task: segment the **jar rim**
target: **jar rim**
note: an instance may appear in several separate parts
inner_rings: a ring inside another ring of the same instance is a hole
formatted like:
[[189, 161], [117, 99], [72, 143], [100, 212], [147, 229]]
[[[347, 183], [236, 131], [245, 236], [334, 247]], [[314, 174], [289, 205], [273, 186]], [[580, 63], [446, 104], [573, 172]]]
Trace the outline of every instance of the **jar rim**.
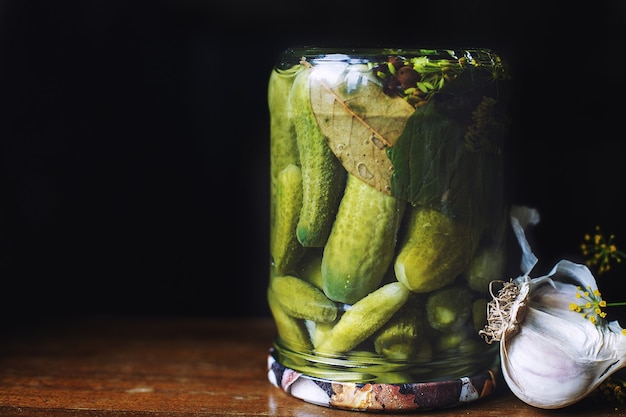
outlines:
[[450, 48], [436, 47], [395, 48], [389, 47], [352, 47], [304, 45], [289, 47], [281, 53], [277, 67], [281, 69], [286, 69], [298, 63], [303, 59], [313, 64], [325, 62], [351, 64], [373, 64], [386, 61], [391, 56], [398, 56], [406, 58], [425, 58], [429, 60], [448, 60], [452, 62], [456, 62], [462, 59], [467, 59], [485, 64], [502, 62], [501, 56], [494, 49], [486, 47], [454, 47]]

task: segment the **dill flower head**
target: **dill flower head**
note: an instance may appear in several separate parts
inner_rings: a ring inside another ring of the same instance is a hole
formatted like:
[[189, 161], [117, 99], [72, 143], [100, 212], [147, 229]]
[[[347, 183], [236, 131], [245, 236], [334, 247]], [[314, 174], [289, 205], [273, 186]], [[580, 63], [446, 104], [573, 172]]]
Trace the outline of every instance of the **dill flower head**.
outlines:
[[[605, 273], [611, 270], [611, 262], [619, 263], [626, 257], [626, 253], [619, 250], [613, 242], [615, 237], [612, 233], [607, 239], [600, 227], [596, 225], [594, 234], [584, 234], [584, 241], [580, 246], [582, 253], [587, 259], [585, 263], [589, 267], [597, 267], [599, 275]], [[603, 308], [609, 306], [626, 306], [626, 302], [614, 302], [608, 303], [602, 299], [599, 290], [588, 288], [584, 290], [579, 287], [575, 298], [580, 299], [581, 303], [570, 303], [570, 310], [581, 314], [595, 324], [603, 323], [606, 316]], [[621, 332], [626, 336], [626, 328]]]
[[600, 226], [596, 226], [593, 234], [588, 233], [584, 235], [584, 241], [580, 246], [583, 256], [587, 257], [586, 264], [589, 267], [597, 267], [598, 275], [610, 271], [612, 262], [620, 263], [626, 256], [625, 252], [619, 251], [613, 241], [615, 237], [612, 233], [607, 238], [601, 230]]
[[584, 318], [589, 319], [593, 324], [597, 324], [606, 318], [606, 313], [602, 309], [607, 306], [607, 302], [602, 299], [600, 291], [598, 289], [592, 290], [590, 286], [584, 290], [579, 286], [577, 288], [576, 298], [581, 300], [580, 304], [574, 303], [570, 303], [570, 310], [577, 312], [582, 314]]
[[[597, 267], [598, 274], [604, 274], [611, 270], [612, 262], [619, 263], [626, 258], [626, 254], [618, 249], [614, 242], [615, 235], [611, 234], [607, 237], [602, 231], [600, 226], [596, 226], [593, 234], [585, 234], [583, 242], [580, 246], [582, 253], [587, 259], [585, 263], [589, 267]], [[595, 324], [607, 317], [603, 309], [607, 306], [625, 306], [625, 302], [607, 303], [602, 299], [599, 290], [591, 291], [590, 287], [584, 291], [579, 287], [575, 298], [580, 299], [580, 303], [570, 303], [570, 309], [581, 314]], [[626, 382], [613, 377], [609, 377], [593, 391], [589, 397], [593, 400], [599, 402], [615, 402], [624, 405], [626, 398]], [[626, 328], [621, 332], [626, 336]]]

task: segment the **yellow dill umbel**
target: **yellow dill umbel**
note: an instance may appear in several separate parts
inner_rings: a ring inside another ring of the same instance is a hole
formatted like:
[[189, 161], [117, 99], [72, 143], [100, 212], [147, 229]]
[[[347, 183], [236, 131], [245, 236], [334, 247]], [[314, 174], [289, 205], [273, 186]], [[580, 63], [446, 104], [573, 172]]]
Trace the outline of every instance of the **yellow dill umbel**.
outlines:
[[625, 253], [617, 249], [617, 247], [613, 242], [615, 236], [612, 234], [606, 237], [599, 226], [596, 226], [594, 234], [585, 233], [583, 242], [580, 246], [583, 255], [587, 258], [586, 265], [590, 267], [595, 266], [598, 270], [598, 274], [602, 274], [608, 272], [611, 268], [612, 261], [619, 263], [626, 257]]
[[588, 319], [594, 324], [600, 324], [607, 314], [602, 309], [607, 306], [607, 302], [602, 299], [600, 291], [597, 289], [592, 289], [589, 287], [584, 291], [581, 286], [577, 286], [577, 290], [576, 297], [583, 302], [579, 304], [575, 303], [570, 303], [570, 310], [582, 314], [584, 318]]

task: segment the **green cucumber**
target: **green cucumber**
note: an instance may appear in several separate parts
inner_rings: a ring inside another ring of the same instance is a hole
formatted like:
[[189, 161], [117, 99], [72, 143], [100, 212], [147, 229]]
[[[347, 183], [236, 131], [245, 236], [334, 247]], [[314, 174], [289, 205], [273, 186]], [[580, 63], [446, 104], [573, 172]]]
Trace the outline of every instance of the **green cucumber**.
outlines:
[[321, 247], [326, 243], [345, 185], [346, 172], [338, 159], [333, 153], [327, 142], [326, 138], [321, 132], [312, 109], [310, 100], [309, 77], [312, 70], [308, 69], [299, 73], [294, 83], [291, 103], [294, 113], [294, 121], [303, 179], [303, 204], [296, 233], [301, 244], [306, 247]]
[[321, 272], [322, 248], [309, 248], [299, 263], [298, 270], [292, 275], [294, 275], [310, 283], [320, 290], [323, 289]]
[[433, 291], [453, 282], [458, 275], [462, 273], [469, 264], [477, 248], [480, 234], [475, 230], [451, 218], [435, 209], [412, 205], [407, 214], [406, 225], [407, 233], [402, 242], [394, 263], [394, 269], [397, 279], [413, 292], [423, 293]]
[[270, 216], [271, 228], [275, 224], [277, 184], [279, 173], [289, 165], [300, 165], [293, 114], [289, 101], [295, 76], [305, 67], [298, 65], [286, 70], [273, 69], [269, 78], [267, 94], [269, 111], [271, 115], [270, 124], [270, 191], [271, 195]]
[[405, 208], [405, 202], [375, 189], [349, 173], [344, 194], [328, 240], [325, 246], [322, 261], [322, 280], [324, 293], [332, 300], [348, 304], [352, 304], [376, 289], [380, 284], [393, 259], [398, 231]]
[[380, 330], [375, 333], [374, 338], [374, 348], [377, 353], [386, 357], [406, 360], [418, 355], [425, 340], [424, 334], [426, 327], [424, 313], [419, 304], [417, 299], [410, 299]]
[[502, 280], [504, 279], [506, 263], [505, 253], [505, 249], [503, 244], [498, 245], [494, 244], [485, 247], [481, 247], [477, 250], [475, 255], [462, 275], [472, 290], [485, 294], [489, 294], [489, 286], [491, 281]]
[[312, 322], [314, 327], [308, 331], [311, 334], [311, 338], [314, 346], [319, 346], [333, 327], [335, 323], [333, 322], [323, 323], [325, 322]]
[[464, 326], [472, 314], [473, 302], [471, 290], [466, 286], [458, 284], [454, 284], [435, 291], [429, 294], [426, 304], [426, 311], [428, 322], [432, 328], [442, 331], [454, 331], [459, 329]]
[[323, 292], [311, 284], [299, 278], [287, 275], [285, 276], [276, 276], [271, 278], [270, 286], [282, 308], [289, 315], [295, 318], [315, 321], [318, 322], [332, 322], [337, 318], [338, 310], [337, 305], [326, 297]]
[[381, 287], [352, 305], [340, 318], [316, 349], [319, 352], [325, 352], [333, 354], [349, 351], [375, 333], [405, 304], [411, 292], [399, 282], [392, 282]]
[[304, 320], [295, 318], [287, 314], [278, 301], [277, 296], [269, 287], [267, 292], [267, 301], [277, 329], [278, 335], [284, 342], [288, 344], [294, 349], [299, 349], [303, 351], [307, 351], [313, 348], [313, 346]]
[[292, 164], [283, 169], [278, 175], [277, 191], [275, 196], [276, 210], [274, 227], [272, 227], [271, 252], [277, 273], [281, 275], [293, 272], [297, 264], [304, 254], [305, 249], [298, 241], [295, 233], [302, 204], [302, 177], [300, 168]]

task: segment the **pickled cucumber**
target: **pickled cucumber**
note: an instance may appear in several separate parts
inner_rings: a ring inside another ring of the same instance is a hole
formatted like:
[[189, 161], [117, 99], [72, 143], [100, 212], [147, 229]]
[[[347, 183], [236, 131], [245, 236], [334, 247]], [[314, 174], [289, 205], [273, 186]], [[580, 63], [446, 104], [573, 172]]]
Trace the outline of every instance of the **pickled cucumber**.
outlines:
[[506, 260], [503, 246], [490, 245], [478, 249], [476, 254], [462, 275], [466, 280], [470, 288], [475, 291], [485, 294], [489, 294], [489, 285], [491, 281], [500, 280], [504, 280], [505, 267]]
[[309, 248], [299, 263], [297, 270], [298, 271], [293, 274], [310, 283], [320, 290], [323, 288], [321, 270], [322, 248]]
[[426, 311], [428, 322], [432, 328], [442, 331], [449, 331], [459, 329], [467, 322], [472, 313], [473, 301], [471, 297], [471, 291], [465, 286], [455, 284], [435, 291], [430, 294], [426, 303]]
[[394, 264], [394, 269], [397, 279], [413, 292], [423, 293], [433, 291], [451, 283], [468, 265], [477, 247], [479, 239], [479, 233], [475, 230], [455, 221], [437, 210], [420, 206], [411, 206], [407, 211], [407, 234], [402, 242]]
[[[289, 104], [289, 98], [296, 75], [304, 68], [300, 64], [286, 70], [275, 69], [271, 72], [268, 85], [268, 107], [271, 115], [270, 128], [270, 190], [271, 194], [270, 221], [271, 226], [275, 225], [277, 183], [279, 172], [290, 164], [300, 165], [297, 145], [295, 127], [291, 106]], [[275, 238], [272, 234], [271, 239]]]
[[397, 359], [408, 359], [414, 357], [419, 353], [423, 343], [427, 339], [423, 336], [426, 330], [424, 312], [416, 299], [409, 299], [405, 305], [378, 331], [374, 334], [374, 348], [377, 353], [386, 357]]
[[272, 230], [274, 237], [271, 241], [271, 253], [273, 257], [276, 272], [281, 275], [293, 272], [298, 262], [305, 253], [305, 249], [297, 239], [295, 234], [300, 212], [302, 205], [302, 177], [300, 168], [296, 165], [290, 164], [278, 174], [277, 190], [275, 198], [276, 204], [276, 222]]
[[345, 185], [346, 172], [340, 162], [333, 153], [319, 128], [311, 107], [309, 86], [310, 70], [303, 70], [298, 75], [294, 83], [292, 94], [292, 106], [294, 110], [294, 120], [303, 180], [303, 204], [296, 232], [298, 240], [304, 247], [321, 247], [325, 244], [331, 229]]
[[393, 259], [398, 229], [405, 209], [405, 202], [383, 193], [365, 183], [349, 173], [344, 195], [340, 203], [339, 209], [323, 254], [321, 270], [324, 293], [332, 300], [348, 304], [352, 304], [377, 289]]
[[316, 347], [320, 345], [334, 326], [334, 322], [319, 322], [309, 321], [307, 323], [310, 336], [314, 346]]
[[354, 304], [344, 313], [333, 328], [329, 332], [317, 349], [320, 352], [339, 353], [348, 351], [364, 341], [378, 330], [404, 305], [411, 292], [398, 281], [385, 285], [376, 290]]
[[434, 354], [439, 354], [442, 352], [451, 350], [459, 348], [466, 339], [466, 335], [464, 333], [455, 331], [443, 331], [445, 332], [438, 333], [432, 342]]
[[301, 349], [307, 351], [313, 348], [304, 320], [295, 318], [287, 314], [283, 309], [278, 301], [276, 294], [272, 291], [271, 287], [267, 289], [267, 296], [268, 304], [276, 325], [278, 334], [285, 342], [290, 344], [294, 348]]
[[336, 304], [327, 298], [321, 291], [311, 284], [303, 280], [296, 277], [285, 275], [287, 276], [275, 276], [270, 281], [270, 286], [283, 310], [291, 316], [296, 318], [321, 322], [331, 322], [336, 319], [338, 311]]

